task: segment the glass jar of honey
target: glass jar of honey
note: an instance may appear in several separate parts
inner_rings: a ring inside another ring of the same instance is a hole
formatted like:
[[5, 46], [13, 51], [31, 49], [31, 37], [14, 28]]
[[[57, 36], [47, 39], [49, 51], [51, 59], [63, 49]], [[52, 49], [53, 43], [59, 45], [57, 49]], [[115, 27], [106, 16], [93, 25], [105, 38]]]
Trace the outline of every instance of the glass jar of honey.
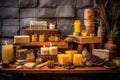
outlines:
[[35, 57], [32, 50], [28, 50], [27, 52], [26, 61], [29, 62], [34, 62]]
[[44, 34], [40, 35], [39, 36], [39, 42], [44, 42], [45, 36], [44, 38]]
[[33, 39], [30, 41], [34, 42], [37, 42], [37, 34], [34, 33], [31, 37]]

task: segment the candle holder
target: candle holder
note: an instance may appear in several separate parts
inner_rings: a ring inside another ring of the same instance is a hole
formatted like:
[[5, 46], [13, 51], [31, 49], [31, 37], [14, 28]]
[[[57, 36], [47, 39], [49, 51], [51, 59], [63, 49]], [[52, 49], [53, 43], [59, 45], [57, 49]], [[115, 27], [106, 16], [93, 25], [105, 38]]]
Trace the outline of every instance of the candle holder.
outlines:
[[82, 29], [81, 36], [87, 36], [87, 31], [83, 30]]

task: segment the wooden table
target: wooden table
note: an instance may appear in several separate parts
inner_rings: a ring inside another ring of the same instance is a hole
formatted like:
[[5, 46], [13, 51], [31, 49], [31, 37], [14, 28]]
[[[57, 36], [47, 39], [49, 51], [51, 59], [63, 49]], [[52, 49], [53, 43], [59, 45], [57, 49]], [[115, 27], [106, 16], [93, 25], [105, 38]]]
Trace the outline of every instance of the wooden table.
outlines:
[[46, 67], [48, 66], [44, 66], [44, 67], [37, 69], [39, 68], [29, 69], [22, 69], [10, 68], [6, 68], [0, 69], [0, 72], [9, 73], [16, 73], [14, 74], [19, 73], [25, 73], [36, 74], [40, 73], [38, 74], [43, 74], [47, 73], [52, 74], [72, 74], [77, 73], [77, 74], [92, 73], [120, 73], [120, 69], [119, 68], [115, 69], [107, 69], [103, 67], [80, 67], [73, 69], [66, 69], [62, 67], [56, 66], [57, 67], [50, 69]]
[[[115, 69], [113, 70], [107, 69], [103, 67], [86, 67], [82, 68], [78, 67], [80, 68], [70, 69], [65, 69], [62, 67], [60, 67], [56, 66], [56, 67], [52, 69], [48, 69], [47, 66], [45, 66], [39, 69], [20, 69], [10, 68], [6, 68], [0, 69], [0, 73], [4, 73], [11, 74], [13, 75], [13, 79], [16, 80], [26, 80], [27, 77], [27, 80], [32, 80], [30, 79], [34, 80], [32, 79], [37, 80], [89, 80], [90, 77], [90, 80], [100, 80], [101, 77], [101, 80], [120, 80], [119, 73], [120, 75], [120, 69]], [[81, 78], [85, 78], [86, 79], [81, 79]]]

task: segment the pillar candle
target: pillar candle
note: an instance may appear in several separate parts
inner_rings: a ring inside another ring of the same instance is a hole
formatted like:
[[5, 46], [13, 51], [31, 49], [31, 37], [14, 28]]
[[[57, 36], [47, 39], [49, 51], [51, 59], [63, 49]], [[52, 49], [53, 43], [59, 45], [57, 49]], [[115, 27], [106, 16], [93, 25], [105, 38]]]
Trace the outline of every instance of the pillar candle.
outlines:
[[32, 37], [32, 42], [37, 42], [37, 34], [33, 34]]
[[74, 25], [74, 32], [80, 32], [80, 20], [75, 20]]
[[9, 60], [7, 61], [12, 62], [13, 61], [13, 57], [14, 55], [13, 54], [14, 50], [13, 49], [13, 45], [3, 45], [2, 48], [2, 60]]
[[80, 54], [74, 54], [73, 57], [73, 64], [78, 65], [81, 63], [82, 63], [82, 55]]
[[49, 29], [54, 30], [55, 28], [55, 26], [52, 22], [51, 24], [50, 22]]
[[67, 63], [65, 62], [70, 62], [71, 60], [71, 56], [69, 54], [65, 54], [63, 57], [63, 64]]
[[58, 64], [63, 65], [64, 64], [63, 60], [64, 54], [57, 54], [58, 62]]
[[70, 62], [73, 62], [73, 55], [78, 53], [78, 51], [74, 50], [66, 50], [65, 53], [70, 55]]
[[49, 49], [49, 54], [52, 55], [57, 55], [58, 51], [58, 48], [55, 46], [50, 46]]
[[41, 47], [41, 55], [48, 55], [49, 53], [49, 48], [47, 47]]

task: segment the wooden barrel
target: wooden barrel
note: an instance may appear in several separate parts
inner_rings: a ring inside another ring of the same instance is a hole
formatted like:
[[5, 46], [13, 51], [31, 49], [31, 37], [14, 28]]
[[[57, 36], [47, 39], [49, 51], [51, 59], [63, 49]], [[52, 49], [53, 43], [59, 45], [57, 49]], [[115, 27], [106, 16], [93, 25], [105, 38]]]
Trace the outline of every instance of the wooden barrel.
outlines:
[[95, 10], [92, 8], [88, 8], [84, 10], [84, 22], [85, 30], [86, 30], [88, 34], [96, 32], [95, 31]]
[[93, 21], [88, 20], [84, 20], [84, 22], [85, 30], [86, 30], [88, 34], [96, 32], [95, 31], [95, 22]]
[[90, 8], [88, 8], [84, 10], [84, 19], [88, 19], [92, 21], [96, 20], [95, 19], [95, 13], [94, 9]]

